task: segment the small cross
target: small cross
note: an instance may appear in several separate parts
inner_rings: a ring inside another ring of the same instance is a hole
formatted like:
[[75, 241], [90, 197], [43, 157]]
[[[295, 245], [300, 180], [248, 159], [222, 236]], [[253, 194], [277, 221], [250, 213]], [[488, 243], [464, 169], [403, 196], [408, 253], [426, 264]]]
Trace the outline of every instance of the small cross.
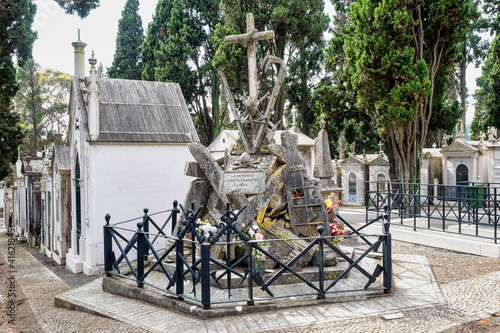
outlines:
[[433, 143], [432, 147], [435, 149], [437, 147], [436, 143]]
[[259, 32], [255, 27], [254, 17], [252, 13], [247, 13], [246, 16], [247, 33], [245, 34], [225, 36], [225, 44], [242, 43], [244, 47], [247, 47], [249, 77], [249, 95], [251, 99], [258, 99], [257, 88], [258, 81], [257, 72], [256, 50], [255, 41], [273, 39], [275, 35], [273, 30]]
[[383, 144], [380, 140], [378, 146], [379, 144], [379, 151], [382, 152], [382, 146]]

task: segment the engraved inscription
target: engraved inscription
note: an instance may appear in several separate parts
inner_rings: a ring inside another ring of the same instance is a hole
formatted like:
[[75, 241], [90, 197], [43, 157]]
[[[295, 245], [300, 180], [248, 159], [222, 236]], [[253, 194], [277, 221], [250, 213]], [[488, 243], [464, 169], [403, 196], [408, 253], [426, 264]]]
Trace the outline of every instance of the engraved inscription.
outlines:
[[230, 194], [234, 190], [241, 190], [245, 194], [258, 194], [263, 192], [265, 187], [265, 176], [263, 171], [229, 171], [223, 173], [223, 179], [222, 179], [220, 192], [224, 194]]

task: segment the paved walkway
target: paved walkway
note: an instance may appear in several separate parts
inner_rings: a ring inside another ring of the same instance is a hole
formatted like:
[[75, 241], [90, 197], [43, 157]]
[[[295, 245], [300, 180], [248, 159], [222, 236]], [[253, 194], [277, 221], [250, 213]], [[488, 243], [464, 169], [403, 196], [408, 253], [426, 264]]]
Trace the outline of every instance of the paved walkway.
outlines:
[[[62, 280], [29, 254], [24, 246], [16, 246], [16, 281], [26, 296], [26, 300], [41, 328], [35, 332], [222, 332], [329, 332], [333, 330], [341, 332], [438, 332], [490, 317], [495, 313], [500, 314], [500, 270], [450, 283], [438, 284], [425, 256], [419, 255], [394, 255], [394, 274], [395, 292], [389, 297], [372, 298], [367, 300], [276, 311], [271, 313], [235, 316], [227, 318], [202, 320], [129, 299], [101, 292], [100, 278], [73, 290]], [[88, 313], [54, 307], [54, 297], [59, 294], [79, 309], [102, 314], [98, 316]], [[6, 258], [7, 240], [4, 232], [0, 232], [0, 257], [3, 262]]]

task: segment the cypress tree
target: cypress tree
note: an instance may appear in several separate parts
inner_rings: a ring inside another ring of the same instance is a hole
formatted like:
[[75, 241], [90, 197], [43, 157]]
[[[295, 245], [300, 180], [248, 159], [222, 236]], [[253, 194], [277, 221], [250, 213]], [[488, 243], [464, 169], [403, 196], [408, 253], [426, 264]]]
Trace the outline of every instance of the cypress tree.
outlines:
[[36, 5], [30, 0], [6, 1], [0, 5], [0, 179], [6, 176], [10, 171], [9, 162], [12, 162], [11, 157], [15, 154], [17, 147], [21, 142], [24, 135], [19, 124], [19, 114], [13, 112], [11, 108], [13, 99], [19, 89], [16, 79], [16, 70], [14, 66], [13, 57], [15, 55], [19, 66], [23, 66], [26, 61], [32, 57], [32, 47], [33, 43], [36, 38], [36, 33], [31, 30], [31, 27], [36, 10]]
[[139, 0], [127, 0], [124, 8], [122, 12], [122, 16], [119, 21], [116, 42], [116, 49], [112, 66], [108, 68], [108, 77], [113, 78], [140, 80], [142, 72], [141, 51], [142, 44], [144, 39], [144, 35], [142, 25], [142, 19], [138, 13], [139, 5]]

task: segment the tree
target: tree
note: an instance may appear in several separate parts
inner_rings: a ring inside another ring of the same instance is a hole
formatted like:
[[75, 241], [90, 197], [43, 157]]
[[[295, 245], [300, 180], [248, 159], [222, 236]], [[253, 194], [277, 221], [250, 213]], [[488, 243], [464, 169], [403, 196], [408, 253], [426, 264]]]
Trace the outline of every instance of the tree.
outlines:
[[83, 18], [87, 17], [90, 11], [98, 7], [100, 3], [100, 0], [54, 0], [60, 7], [64, 9], [67, 14], [74, 14], [76, 13], [79, 17]]
[[497, 128], [500, 128], [500, 35], [497, 34], [493, 41], [492, 41], [488, 57], [491, 63], [491, 69], [488, 74], [486, 84], [488, 92], [485, 95], [485, 107], [488, 114], [487, 122]]
[[136, 80], [140, 80], [142, 75], [141, 49], [144, 38], [144, 34], [142, 26], [142, 19], [138, 13], [139, 5], [139, 0], [127, 0], [118, 24], [118, 31], [116, 41], [116, 48], [113, 62], [111, 67], [107, 69], [108, 77], [113, 78]]
[[[243, 1], [221, 0], [221, 8], [224, 13], [224, 24], [217, 28], [216, 36], [218, 41], [214, 65], [224, 72], [234, 93], [239, 96], [238, 100], [246, 100], [245, 90], [249, 83], [241, 79], [248, 77], [246, 51], [241, 44], [224, 45], [223, 40], [226, 35], [242, 34], [246, 32], [246, 13], [253, 13], [256, 27], [259, 31], [268, 30], [274, 30], [275, 34], [274, 40], [258, 42], [256, 46], [259, 60], [270, 53], [286, 61], [288, 69], [288, 80], [292, 80], [294, 84], [283, 84], [273, 116], [274, 124], [283, 120], [286, 95], [290, 93], [289, 101], [291, 105], [296, 105], [301, 114], [304, 130], [308, 131], [310, 118], [311, 98], [310, 92], [313, 87], [312, 83], [320, 71], [323, 60], [323, 52], [324, 46], [323, 33], [327, 30], [329, 21], [328, 17], [324, 12], [324, 0], [289, 0], [257, 1], [249, 0]], [[260, 91], [260, 96], [264, 95], [266, 91], [271, 90], [274, 81], [269, 79], [267, 73], [259, 73]], [[280, 64], [275, 64], [277, 73], [280, 69]], [[286, 90], [292, 86], [295, 88]]]
[[19, 0], [17, 1], [2, 1], [0, 4], [0, 178], [4, 177], [10, 172], [9, 163], [13, 162], [12, 158], [17, 150], [18, 145], [22, 142], [23, 134], [19, 121], [19, 115], [11, 110], [11, 103], [18, 89], [18, 85], [16, 81], [16, 71], [13, 60], [13, 56], [16, 57], [18, 64], [23, 65], [31, 56], [33, 42], [36, 38], [36, 33], [31, 30], [31, 27], [36, 10], [36, 7], [31, 0]]
[[211, 38], [216, 25], [220, 22], [220, 15], [218, 9], [219, 1], [211, 0], [198, 1], [192, 0], [160, 0], [157, 5], [153, 21], [149, 26], [142, 53], [144, 64], [143, 79], [179, 83], [189, 108], [194, 115], [194, 120], [203, 143], [208, 144], [217, 136], [222, 126], [225, 117], [219, 108], [220, 90], [218, 77], [215, 69], [212, 65], [212, 61], [215, 51]]
[[392, 179], [414, 179], [419, 177], [419, 172], [421, 152], [435, 104], [441, 96], [435, 95], [436, 79], [452, 66], [457, 56], [459, 43], [465, 39], [465, 32], [469, 22], [470, 1], [466, 0], [453, 1], [449, 0], [406, 1], [394, 0], [378, 1], [360, 0], [351, 6], [349, 32], [346, 36], [344, 48], [348, 62], [342, 76], [349, 88], [357, 92], [357, 107], [368, 114], [384, 143], [391, 166], [390, 173]]
[[32, 152], [34, 157], [39, 150], [40, 151], [46, 146], [55, 140], [55, 134], [59, 132], [64, 132], [67, 127], [67, 112], [71, 79], [68, 74], [56, 70], [48, 69], [41, 70], [40, 66], [30, 59], [18, 72], [18, 79], [20, 88], [15, 98], [15, 109], [21, 114], [21, 118], [27, 129], [27, 137], [29, 140], [29, 146], [23, 149]]

